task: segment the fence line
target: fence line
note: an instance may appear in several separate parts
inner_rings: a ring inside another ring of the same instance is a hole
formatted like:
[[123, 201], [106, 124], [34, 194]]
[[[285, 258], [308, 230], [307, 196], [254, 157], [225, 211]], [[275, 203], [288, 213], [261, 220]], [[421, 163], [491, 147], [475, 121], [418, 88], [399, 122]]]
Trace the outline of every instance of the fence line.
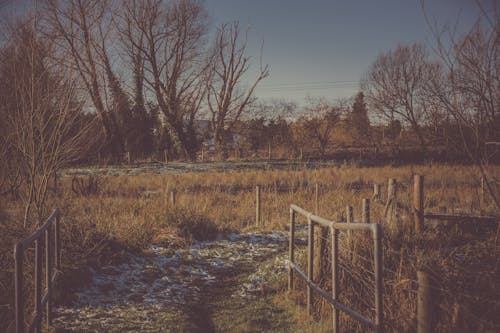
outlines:
[[[24, 306], [24, 300], [23, 296], [24, 290], [23, 280], [24, 260], [24, 252], [35, 242], [35, 272], [34, 276], [35, 288], [35, 306], [33, 316], [29, 322], [28, 332], [41, 332], [43, 307], [46, 306], [46, 322], [48, 327], [51, 324], [52, 318], [51, 314], [52, 310], [52, 288], [59, 274], [61, 266], [60, 245], [60, 211], [57, 207], [43, 225], [29, 237], [17, 243], [14, 248], [15, 270], [15, 313], [16, 333], [25, 333]], [[45, 292], [42, 296], [42, 276], [43, 246], [45, 249]], [[54, 261], [50, 258], [53, 254]]]
[[[294, 286], [294, 274], [307, 284], [307, 307], [309, 314], [312, 314], [312, 303], [313, 291], [320, 295], [329, 303], [333, 306], [333, 328], [334, 332], [339, 332], [339, 325], [340, 311], [344, 312], [359, 322], [371, 328], [376, 332], [383, 332], [383, 326], [382, 283], [382, 274], [383, 270], [382, 257], [382, 234], [380, 225], [372, 223], [352, 223], [335, 222], [313, 214], [296, 205], [292, 204], [290, 207], [290, 223], [288, 283], [289, 290], [292, 290]], [[375, 270], [374, 275], [375, 288], [374, 292], [375, 308], [375, 319], [370, 319], [357, 311], [343, 304], [338, 300], [339, 288], [339, 265], [338, 258], [339, 254], [338, 241], [338, 237], [339, 231], [358, 231], [360, 230], [372, 232], [374, 253], [374, 262]], [[314, 281], [314, 227], [326, 228], [330, 230], [331, 236], [332, 270], [332, 294], [330, 295], [317, 284]], [[308, 236], [307, 275], [302, 271], [294, 261], [294, 250], [295, 224], [296, 214], [300, 214], [308, 219]]]

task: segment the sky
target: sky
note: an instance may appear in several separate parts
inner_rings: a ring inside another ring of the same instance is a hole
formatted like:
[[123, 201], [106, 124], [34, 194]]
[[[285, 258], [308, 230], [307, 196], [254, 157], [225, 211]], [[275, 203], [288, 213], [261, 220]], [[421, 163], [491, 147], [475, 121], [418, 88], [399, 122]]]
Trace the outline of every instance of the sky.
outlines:
[[[212, 31], [222, 23], [239, 21], [242, 29], [249, 29], [248, 55], [252, 57], [251, 67], [245, 80], [245, 85], [250, 85], [257, 74], [262, 44], [262, 62], [269, 65], [270, 75], [257, 86], [256, 95], [259, 99], [282, 99], [303, 104], [307, 97], [325, 97], [331, 100], [351, 97], [359, 91], [360, 81], [380, 53], [396, 48], [400, 44], [410, 44], [416, 42], [432, 44], [433, 37], [422, 8], [422, 0], [205, 0], [205, 4], [211, 18]], [[424, 0], [426, 16], [442, 25], [447, 24], [456, 25], [459, 31], [467, 31], [473, 26], [480, 14], [480, 10], [475, 0]], [[33, 0], [0, 0], [0, 6], [4, 14], [18, 12], [31, 5]], [[491, 4], [496, 0], [480, 0]]]
[[[262, 99], [280, 98], [303, 103], [307, 96], [333, 99], [350, 97], [358, 92], [360, 80], [380, 53], [395, 48], [400, 44], [407, 44], [416, 42], [427, 43], [432, 42], [432, 34], [425, 17], [420, 0], [210, 0], [206, 0], [206, 4], [215, 26], [223, 22], [238, 20], [242, 28], [250, 28], [250, 37], [248, 52], [252, 57], [254, 70], [258, 69], [261, 45], [263, 40], [263, 62], [270, 66], [270, 75], [257, 87], [256, 96]], [[425, 0], [426, 16], [442, 24], [455, 24], [458, 20], [458, 29], [465, 31], [471, 28], [479, 15], [480, 11], [474, 0]]]

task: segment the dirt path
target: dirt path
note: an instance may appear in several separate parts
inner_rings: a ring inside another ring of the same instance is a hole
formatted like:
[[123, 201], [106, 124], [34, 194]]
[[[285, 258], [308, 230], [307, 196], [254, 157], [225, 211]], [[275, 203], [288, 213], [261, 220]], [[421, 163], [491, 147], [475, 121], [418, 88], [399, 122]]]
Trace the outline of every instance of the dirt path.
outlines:
[[131, 255], [129, 262], [120, 265], [104, 267], [99, 272], [94, 272], [91, 285], [76, 294], [76, 300], [71, 305], [57, 308], [55, 322], [56, 332], [122, 332], [126, 331], [155, 332], [293, 332], [293, 319], [282, 309], [273, 304], [269, 292], [273, 284], [281, 283], [286, 270], [287, 235], [283, 231], [264, 234], [232, 234], [221, 240], [197, 243], [186, 249], [172, 251], [161, 246], [152, 246], [144, 256]]

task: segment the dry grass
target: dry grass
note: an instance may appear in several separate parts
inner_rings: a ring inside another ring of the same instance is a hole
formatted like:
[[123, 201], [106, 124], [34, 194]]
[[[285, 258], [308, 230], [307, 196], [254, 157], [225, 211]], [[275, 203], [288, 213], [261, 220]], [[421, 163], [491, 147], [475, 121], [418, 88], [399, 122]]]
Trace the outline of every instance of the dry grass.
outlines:
[[[497, 214], [493, 205], [480, 199], [480, 178], [472, 167], [435, 165], [414, 167], [351, 168], [347, 167], [312, 170], [215, 172], [172, 175], [111, 176], [101, 178], [97, 193], [85, 196], [76, 194], [71, 190], [71, 178], [62, 178], [58, 194], [50, 198], [50, 205], [61, 207], [63, 213], [64, 257], [65, 267], [75, 266], [75, 262], [84, 262], [97, 265], [117, 259], [112, 256], [123, 249], [140, 250], [153, 242], [167, 244], [173, 248], [185, 245], [196, 239], [207, 239], [229, 231], [245, 231], [255, 229], [255, 184], [262, 187], [262, 230], [285, 229], [288, 223], [289, 204], [293, 202], [308, 210], [314, 210], [314, 184], [320, 184], [319, 214], [336, 220], [345, 210], [345, 205], [353, 205], [356, 219], [360, 217], [361, 199], [372, 197], [372, 183], [386, 184], [389, 177], [398, 179], [399, 213], [390, 226], [383, 218], [383, 203], [372, 203], [372, 222], [383, 222], [385, 235], [385, 261], [387, 269], [385, 277], [385, 315], [391, 323], [390, 331], [413, 331], [415, 326], [415, 271], [414, 248], [424, 244], [429, 257], [436, 257], [432, 264], [441, 280], [440, 289], [457, 293], [451, 298], [444, 291], [439, 297], [440, 331], [449, 331], [453, 324], [459, 328], [471, 321], [469, 313], [479, 318], [477, 328], [498, 328], [491, 311], [470, 311], [479, 301], [467, 301], [457, 291], [463, 291], [481, 299], [490, 290], [490, 298], [499, 300], [499, 289], [494, 277], [499, 275], [497, 259], [500, 255], [496, 239], [496, 228], [478, 228], [474, 225], [463, 228], [432, 229], [425, 237], [417, 238], [412, 235], [409, 214], [412, 178], [415, 173], [425, 175], [425, 210], [435, 211], [441, 206], [447, 206], [449, 212], [457, 211], [478, 214]], [[0, 211], [2, 215], [2, 261], [0, 281], [1, 294], [6, 296], [0, 303], [0, 322], [9, 324], [12, 311], [11, 293], [12, 275], [11, 251], [14, 241], [29, 233], [13, 221], [20, 221], [16, 202], [8, 202]], [[372, 288], [363, 281], [369, 280], [370, 263], [364, 263], [362, 259], [352, 263], [348, 252], [343, 252], [342, 257], [347, 268], [342, 281], [342, 300], [371, 314], [371, 305], [365, 301]], [[369, 242], [360, 237], [355, 243], [362, 258], [370, 258]], [[324, 319], [330, 312], [329, 307], [319, 303], [319, 312]], [[356, 324], [342, 317], [345, 325], [352, 330], [361, 330]], [[169, 192], [176, 189], [176, 207], [169, 202]], [[470, 277], [479, 265], [485, 282], [478, 276]], [[359, 273], [349, 276], [353, 266]], [[461, 284], [458, 290], [454, 284], [458, 278]], [[497, 302], [489, 308], [500, 310]], [[459, 256], [461, 266], [455, 268]], [[324, 323], [314, 327], [329, 326]], [[327, 281], [324, 288], [330, 288]]]

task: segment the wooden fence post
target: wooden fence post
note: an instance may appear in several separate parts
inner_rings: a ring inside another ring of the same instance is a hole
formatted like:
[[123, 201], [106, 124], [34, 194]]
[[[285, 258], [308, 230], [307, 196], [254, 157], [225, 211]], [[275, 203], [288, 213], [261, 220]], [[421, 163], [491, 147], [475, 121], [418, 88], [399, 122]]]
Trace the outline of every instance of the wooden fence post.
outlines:
[[373, 200], [377, 201], [380, 200], [380, 184], [375, 183], [373, 189], [374, 193], [373, 194]]
[[319, 215], [319, 185], [317, 182], [315, 185], [315, 214], [318, 215]]
[[388, 194], [387, 201], [396, 197], [396, 179], [394, 178], [390, 178], [388, 181]]
[[201, 162], [204, 162], [204, 148], [202, 145], [201, 150]]
[[[352, 206], [347, 206], [346, 209], [346, 221], [348, 224], [353, 223], [354, 223], [353, 208]], [[347, 236], [348, 244], [351, 244], [352, 240], [352, 230], [347, 230]]]
[[58, 188], [58, 177], [57, 172], [58, 171], [54, 172], [53, 178], [54, 182], [54, 194], [57, 194]]
[[370, 223], [370, 199], [365, 198], [365, 199], [362, 200], [362, 223]]
[[261, 223], [261, 189], [259, 185], [257, 185], [256, 188], [256, 226], [259, 227]]
[[299, 160], [302, 160], [303, 158], [303, 148], [301, 147], [300, 149]]
[[417, 333], [433, 333], [432, 298], [432, 293], [431, 289], [430, 280], [428, 273], [423, 270], [419, 270], [417, 273], [418, 288], [417, 301]]
[[[313, 277], [314, 277], [313, 273], [314, 251], [314, 224], [310, 216], [308, 216], [308, 269], [307, 276], [309, 281], [313, 281]], [[307, 288], [307, 312], [311, 317], [313, 313], [312, 304], [312, 288], [308, 283]]]
[[486, 204], [485, 189], [485, 185], [486, 187], [484, 176], [482, 176], [481, 179], [481, 194], [480, 196], [481, 200], [481, 204]]
[[170, 193], [170, 199], [172, 207], [175, 207], [176, 203], [176, 191], [174, 188]]
[[127, 161], [129, 166], [131, 163], [131, 158], [130, 153], [131, 152], [127, 151]]
[[413, 196], [414, 224], [415, 232], [418, 234], [424, 230], [424, 187], [423, 189], [424, 181], [424, 177], [421, 175], [414, 175], [414, 191]]

